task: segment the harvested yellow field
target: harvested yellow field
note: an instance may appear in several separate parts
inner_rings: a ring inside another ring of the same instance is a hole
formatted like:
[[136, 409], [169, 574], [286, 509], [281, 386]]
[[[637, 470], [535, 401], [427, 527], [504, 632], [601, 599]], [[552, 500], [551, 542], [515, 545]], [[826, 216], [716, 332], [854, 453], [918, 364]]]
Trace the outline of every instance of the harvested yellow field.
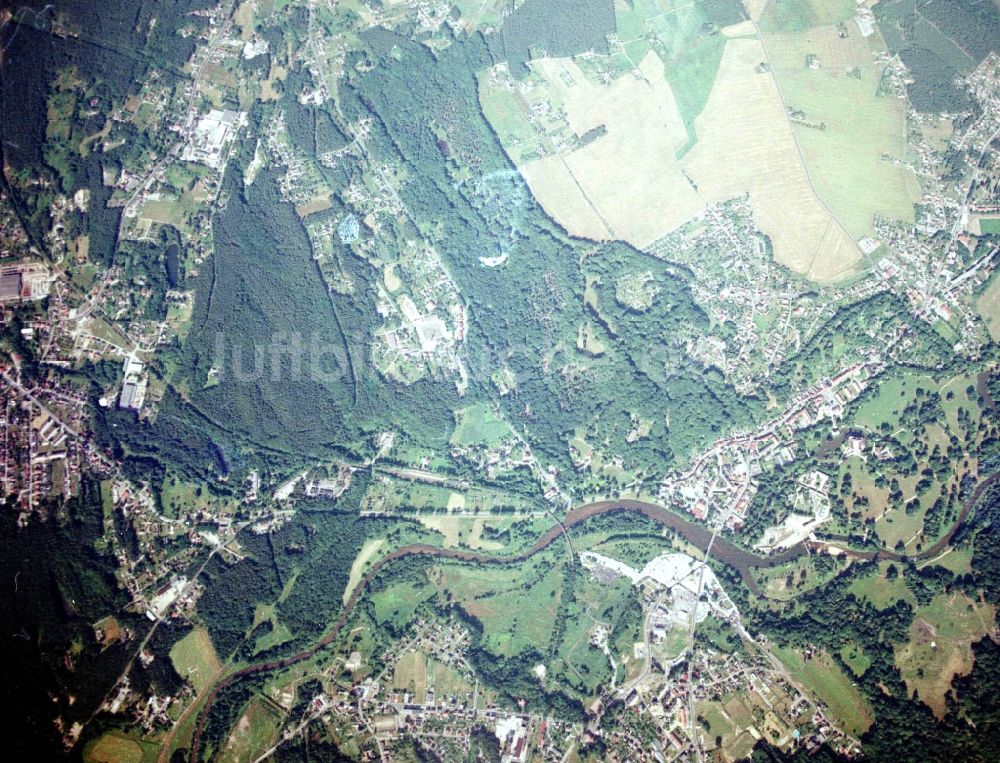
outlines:
[[772, 239], [776, 261], [816, 281], [831, 281], [854, 271], [862, 255], [846, 232], [816, 196], [801, 158], [773, 77], [755, 70], [766, 54], [758, 40], [735, 39], [727, 42], [717, 77], [706, 107], [695, 121], [698, 142], [681, 163], [708, 203], [715, 203], [748, 193], [759, 228]]
[[764, 9], [767, 4], [768, 0], [743, 0], [743, 3], [748, 15], [755, 21], [759, 20]]
[[560, 155], [553, 154], [527, 163], [520, 168], [531, 190], [549, 214], [574, 235], [599, 240], [618, 238], [643, 248], [702, 211], [704, 205], [677, 165], [675, 154], [688, 138], [660, 59], [650, 51], [634, 74], [621, 77], [606, 86], [591, 82], [571, 59], [543, 59], [531, 64], [545, 79], [554, 98], [562, 102], [572, 131], [579, 137], [600, 126], [607, 132], [582, 147]]
[[[657, 54], [649, 52], [636, 72], [603, 85], [588, 79], [571, 59], [542, 59], [532, 63], [553, 103], [559, 103], [572, 134], [580, 136], [601, 127], [604, 133], [575, 150], [563, 145], [563, 151], [524, 163], [520, 168], [531, 190], [547, 212], [571, 234], [595, 240], [620, 239], [642, 249], [704, 211], [706, 207], [747, 194], [759, 227], [772, 241], [776, 261], [814, 281], [829, 282], [856, 273], [863, 258], [853, 239], [867, 233], [873, 211], [905, 219], [910, 205], [899, 168], [881, 160], [881, 152], [895, 150], [902, 138], [892, 103], [870, 103], [869, 128], [882, 131], [870, 150], [859, 159], [830, 163], [807, 135], [802, 138], [817, 154], [817, 171], [833, 173], [833, 178], [810, 178], [805, 151], [798, 143], [774, 76], [756, 69], [768, 56], [758, 38], [730, 37], [705, 108], [695, 121], [696, 143], [680, 161], [676, 155], [689, 139]], [[823, 33], [822, 54], [839, 73], [861, 54], [857, 46], [868, 45], [862, 38], [840, 46]], [[850, 153], [859, 140], [852, 129], [814, 131], [838, 151]], [[862, 197], [842, 190], [843, 185], [857, 186], [859, 175], [872, 174], [878, 187]], [[746, 21], [727, 30], [736, 36], [753, 31]], [[892, 185], [894, 191], [888, 206], [875, 194]], [[820, 196], [817, 182], [829, 191], [830, 199]], [[851, 222], [836, 216], [839, 208]]]
[[[874, 234], [873, 217], [877, 215], [912, 223], [914, 219], [913, 202], [920, 200], [920, 187], [913, 170], [901, 162], [907, 155], [906, 100], [875, 95], [883, 70], [874, 57], [884, 51], [877, 36], [865, 38], [858, 34], [841, 37], [836, 26], [823, 26], [798, 34], [782, 34], [765, 37], [764, 42], [787, 105], [796, 112], [795, 136], [817, 193], [855, 239]], [[818, 68], [812, 69], [803, 64], [812, 55]], [[884, 157], [895, 158], [898, 162], [886, 161]]]
[[141, 763], [143, 752], [142, 748], [136, 741], [116, 732], [107, 732], [84, 752], [84, 760], [88, 763]]
[[302, 220], [311, 215], [332, 208], [329, 193], [325, 193], [312, 199], [308, 202], [302, 205], [296, 206], [296, 213]]
[[345, 604], [360, 581], [367, 568], [368, 562], [373, 558], [381, 546], [386, 542], [386, 538], [375, 538], [366, 540], [354, 561], [351, 568], [348, 581], [343, 594], [343, 601]]
[[734, 38], [732, 37], [756, 36], [756, 28], [752, 20], [747, 20], [742, 22], [722, 28], [721, 31], [726, 37]]

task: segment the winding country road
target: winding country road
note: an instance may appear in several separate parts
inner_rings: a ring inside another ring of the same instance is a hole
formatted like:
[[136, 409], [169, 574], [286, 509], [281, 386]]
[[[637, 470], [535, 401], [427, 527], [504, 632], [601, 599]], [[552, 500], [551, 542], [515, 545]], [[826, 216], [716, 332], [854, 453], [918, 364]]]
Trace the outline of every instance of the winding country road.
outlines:
[[[220, 691], [244, 677], [286, 668], [311, 657], [334, 641], [339, 635], [371, 581], [383, 568], [397, 560], [413, 556], [425, 556], [484, 564], [509, 565], [524, 561], [549, 546], [558, 538], [564, 536], [568, 539], [568, 530], [595, 517], [620, 512], [637, 513], [677, 532], [689, 542], [703, 551], [711, 549], [713, 557], [736, 570], [748, 588], [759, 595], [759, 589], [751, 574], [751, 569], [777, 566], [808, 552], [806, 544], [798, 544], [778, 555], [760, 556], [751, 553], [718, 536], [714, 537], [711, 530], [661, 506], [640, 500], [621, 499], [590, 503], [572, 509], [561, 524], [555, 524], [528, 549], [518, 555], [498, 556], [422, 544], [412, 544], [395, 550], [374, 564], [354, 589], [340, 614], [330, 629], [318, 642], [299, 652], [279, 659], [253, 664], [240, 669], [223, 678], [211, 689], [198, 715], [189, 756], [191, 763], [198, 761], [201, 736], [214, 702]], [[853, 558], [864, 560], [882, 559], [900, 561], [914, 561], [933, 558], [944, 548], [986, 490], [1000, 478], [999, 471], [979, 483], [973, 493], [966, 501], [952, 528], [934, 545], [916, 554], [902, 555], [888, 550], [859, 551], [843, 548], [839, 549]], [[828, 548], [832, 544], [818, 544]]]

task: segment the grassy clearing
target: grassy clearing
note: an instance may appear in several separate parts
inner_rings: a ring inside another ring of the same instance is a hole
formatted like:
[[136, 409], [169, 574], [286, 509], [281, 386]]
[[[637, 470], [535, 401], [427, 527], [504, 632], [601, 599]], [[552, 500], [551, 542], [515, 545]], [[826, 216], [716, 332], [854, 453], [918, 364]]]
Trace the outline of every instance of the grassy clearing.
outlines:
[[753, 574], [762, 590], [771, 598], [781, 600], [790, 600], [825, 583], [845, 569], [847, 560], [836, 561], [829, 571], [822, 572], [818, 570], [813, 557], [806, 555], [776, 567], [755, 569]]
[[918, 386], [928, 388], [932, 385], [926, 378], [918, 374], [905, 374], [882, 381], [877, 395], [868, 399], [860, 406], [855, 419], [856, 423], [872, 430], [877, 430], [884, 422], [895, 428], [904, 408], [915, 399], [915, 391]]
[[910, 630], [908, 642], [897, 646], [895, 652], [895, 662], [910, 692], [917, 691], [920, 698], [941, 718], [947, 711], [945, 697], [955, 676], [966, 675], [972, 670], [973, 660], [970, 644], [992, 631], [996, 621], [996, 609], [994, 605], [972, 600], [963, 593], [943, 594], [934, 597], [928, 605], [917, 608]]
[[872, 722], [871, 709], [864, 698], [830, 656], [824, 652], [815, 653], [811, 659], [805, 659], [801, 652], [790, 648], [778, 648], [774, 650], [781, 660], [789, 669], [794, 677], [827, 706], [832, 716], [843, 723], [847, 731], [853, 734], [861, 734], [869, 728]]
[[[991, 337], [995, 341], [1000, 341], [1000, 276], [997, 271], [993, 274], [987, 287], [980, 295], [976, 302], [976, 309], [985, 322]], [[996, 232], [1000, 233], [1000, 220], [981, 220], [980, 225], [984, 233], [987, 232], [986, 223], [997, 224], [990, 227], [998, 228]]]
[[500, 527], [509, 526], [513, 520], [508, 519], [497, 521], [492, 521], [488, 518], [480, 517], [445, 515], [426, 515], [422, 514], [415, 517], [422, 525], [443, 535], [445, 547], [463, 546], [472, 549], [481, 549], [495, 551], [503, 548], [503, 544], [497, 541], [483, 537], [484, 530], [488, 527]]
[[707, 33], [712, 27], [703, 9], [696, 3], [671, 4], [669, 10], [656, 0], [634, 0], [630, 3], [616, 3], [616, 26], [621, 44], [618, 65], [623, 70], [633, 69], [652, 49], [666, 64], [667, 76], [688, 135], [688, 148], [695, 141], [694, 120], [702, 111], [712, 89], [722, 56], [725, 40], [724, 35]]
[[[906, 105], [902, 100], [875, 96], [882, 69], [873, 59], [875, 36], [865, 39], [856, 32], [842, 39], [834, 26], [828, 26], [797, 34], [784, 34], [766, 38], [765, 42], [788, 106], [803, 115], [795, 127], [796, 136], [817, 191], [855, 238], [873, 234], [873, 214], [910, 222], [914, 219], [913, 203], [919, 199], [919, 186], [911, 170], [883, 160], [883, 154], [902, 159], [906, 154]], [[820, 69], [809, 69], [804, 62], [809, 55], [818, 56]]]
[[[975, 373], [964, 375], [958, 375], [944, 382], [940, 389], [942, 394], [941, 403], [949, 430], [962, 440], [969, 434], [959, 423], [959, 412], [963, 410], [973, 422], [978, 421], [981, 413], [978, 401], [978, 393], [974, 390], [977, 379]], [[971, 395], [966, 391], [970, 387], [974, 387]]]
[[760, 19], [760, 25], [763, 33], [784, 32], [803, 32], [813, 27], [825, 24], [836, 24], [850, 18], [855, 12], [856, 5], [854, 0], [769, 0]]
[[[900, 541], [908, 549], [915, 548], [913, 540], [923, 529], [923, 521], [927, 508], [922, 499], [920, 507], [912, 513], [907, 513], [903, 508], [887, 510], [876, 522], [875, 528], [877, 536], [886, 543], [887, 548], [895, 548]], [[906, 481], [900, 480], [904, 496], [909, 497], [912, 493], [912, 484], [916, 480], [911, 478]], [[932, 503], [937, 490], [933, 490], [924, 497], [930, 498]]]
[[[393, 512], [408, 513], [417, 512], [446, 514], [458, 508], [466, 514], [476, 514], [489, 515], [495, 509], [513, 510], [519, 513], [527, 513], [534, 507], [518, 496], [503, 493], [497, 490], [472, 488], [457, 491], [449, 487], [383, 476], [372, 481], [361, 503], [361, 511], [366, 512]], [[456, 496], [461, 498], [460, 503]]]
[[704, 702], [697, 705], [696, 710], [698, 717], [708, 722], [707, 738], [713, 741], [715, 737], [722, 737], [723, 747], [729, 742], [735, 731], [733, 724], [727, 717], [724, 709], [719, 702]]
[[561, 566], [552, 566], [550, 557], [539, 556], [526, 563], [509, 567], [492, 567], [452, 564], [442, 564], [434, 582], [442, 589], [450, 593], [459, 605], [483, 624], [483, 643], [488, 650], [499, 655], [512, 656], [529, 649], [548, 644], [551, 639], [558, 607], [563, 575]]
[[372, 595], [372, 600], [374, 605], [376, 624], [381, 625], [391, 621], [398, 629], [402, 627], [411, 620], [416, 609], [419, 605], [434, 595], [435, 591], [431, 585], [420, 585], [410, 582], [404, 582], [392, 585]]
[[960, 548], [950, 547], [937, 557], [918, 566], [922, 569], [925, 566], [939, 566], [952, 572], [957, 575], [966, 574], [971, 572], [971, 561], [973, 553], [973, 546], [970, 544]]
[[841, 657], [851, 670], [857, 676], [861, 676], [865, 671], [871, 665], [872, 661], [864, 652], [861, 648], [853, 644], [849, 644], [842, 647], [839, 653]]
[[916, 602], [912, 593], [907, 586], [901, 574], [890, 580], [886, 574], [891, 562], [881, 562], [878, 569], [866, 576], [853, 581], [849, 590], [860, 599], [869, 601], [876, 609], [883, 610], [902, 600], [912, 604]]
[[348, 581], [343, 594], [343, 600], [345, 604], [360, 581], [369, 561], [373, 558], [381, 546], [386, 542], [386, 538], [375, 538], [366, 540], [354, 561], [352, 565]]
[[254, 697], [233, 730], [219, 756], [220, 763], [249, 763], [255, 760], [273, 744], [276, 738], [283, 716], [272, 703], [261, 697]]
[[202, 628], [195, 628], [186, 636], [176, 643], [170, 652], [170, 658], [179, 675], [189, 680], [198, 692], [210, 683], [211, 679], [221, 668], [221, 664], [206, 630]]
[[393, 673], [392, 686], [401, 691], [406, 691], [410, 693], [411, 701], [422, 704], [426, 698], [427, 678], [427, 660], [425, 655], [417, 650], [405, 654], [398, 660]]
[[293, 635], [287, 626], [282, 623], [272, 619], [272, 629], [266, 634], [257, 638], [254, 645], [254, 655], [261, 653], [275, 646], [285, 643], [293, 638]]
[[496, 445], [504, 437], [510, 433], [508, 425], [496, 416], [488, 404], [477, 404], [463, 409], [457, 415], [458, 421], [450, 441], [454, 445], [467, 445], [484, 444], [488, 446]]
[[112, 731], [103, 735], [84, 750], [83, 757], [85, 763], [144, 763], [144, 746], [138, 741], [129, 737], [119, 731]]
[[427, 663], [428, 676], [438, 697], [445, 696], [466, 694], [472, 692], [473, 688], [457, 670], [431, 659]]
[[519, 164], [537, 157], [541, 137], [529, 121], [524, 107], [515, 92], [502, 87], [492, 87], [487, 76], [481, 75], [479, 81], [479, 98], [483, 112], [505, 149], [514, 161]]

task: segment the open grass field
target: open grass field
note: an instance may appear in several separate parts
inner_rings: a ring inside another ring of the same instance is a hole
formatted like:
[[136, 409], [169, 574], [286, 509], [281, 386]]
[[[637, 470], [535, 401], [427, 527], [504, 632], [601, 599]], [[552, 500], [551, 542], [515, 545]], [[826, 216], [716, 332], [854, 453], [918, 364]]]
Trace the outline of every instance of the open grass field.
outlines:
[[159, 198], [146, 201], [137, 215], [142, 219], [162, 224], [168, 224], [177, 227], [183, 223], [185, 212], [178, 198]]
[[84, 750], [83, 757], [85, 763], [151, 763], [156, 760], [159, 748], [154, 744], [134, 739], [119, 731], [109, 731], [99, 738]]
[[[595, 551], [627, 564], [637, 569], [641, 569], [648, 562], [660, 554], [670, 550], [671, 546], [667, 539], [653, 538], [640, 538], [623, 540], [605, 541], [598, 542], [589, 548]], [[591, 539], [586, 538], [576, 543], [582, 548]]]
[[845, 644], [841, 649], [839, 653], [841, 657], [851, 670], [857, 676], [861, 676], [865, 671], [871, 665], [872, 661], [864, 651], [855, 644]]
[[800, 651], [789, 648], [778, 648], [774, 650], [779, 658], [789, 669], [793, 677], [797, 680], [819, 700], [827, 706], [832, 717], [843, 723], [846, 730], [853, 734], [861, 734], [872, 725], [871, 709], [859, 691], [828, 654], [821, 652], [814, 654], [811, 659], [806, 660]]
[[457, 424], [450, 441], [456, 445], [470, 445], [483, 444], [489, 446], [496, 445], [502, 438], [510, 433], [509, 427], [503, 420], [498, 418], [487, 404], [479, 403], [460, 410], [457, 414]]
[[374, 538], [366, 540], [354, 561], [351, 568], [348, 581], [343, 594], [343, 601], [346, 603], [351, 594], [360, 581], [369, 562], [386, 542], [386, 538]]
[[177, 672], [183, 677], [190, 680], [195, 689], [199, 692], [210, 682], [212, 678], [221, 668], [221, 664], [206, 630], [202, 628], [195, 628], [186, 636], [176, 643], [170, 652], [170, 658]]
[[471, 693], [473, 688], [458, 671], [451, 667], [430, 658], [427, 662], [427, 669], [429, 680], [438, 696]]
[[493, 509], [501, 507], [525, 513], [537, 507], [528, 505], [524, 499], [494, 490], [471, 488], [460, 491], [448, 487], [423, 483], [415, 480], [398, 479], [384, 476], [373, 480], [361, 503], [361, 511], [366, 512], [410, 513], [415, 511], [444, 513], [459, 510], [467, 514], [489, 514]]
[[[929, 492], [916, 500], [917, 508], [910, 513], [903, 508], [892, 508], [885, 511], [876, 521], [875, 529], [878, 537], [884, 541], [889, 548], [894, 548], [901, 541], [907, 549], [912, 551], [915, 537], [922, 531], [927, 510], [939, 494], [940, 486], [936, 483]], [[914, 495], [914, 486], [917, 481], [917, 476], [898, 479], [906, 502]]]
[[531, 648], [541, 648], [551, 640], [558, 608], [563, 575], [561, 565], [551, 566], [552, 556], [540, 555], [527, 562], [507, 567], [446, 563], [438, 567], [433, 581], [439, 589], [450, 593], [456, 603], [483, 624], [483, 645], [494, 654], [512, 656]]
[[571, 233], [599, 240], [617, 236], [639, 247], [646, 246], [701, 211], [703, 204], [675, 162], [676, 152], [688, 142], [688, 135], [660, 59], [651, 51], [641, 60], [635, 73], [624, 74], [605, 86], [590, 80], [574, 61], [563, 59], [540, 59], [531, 65], [544, 78], [547, 88], [563, 103], [571, 132], [579, 136], [603, 125], [606, 133], [587, 144], [561, 156], [554, 154], [524, 164], [521, 169], [534, 195], [551, 215]]
[[252, 699], [220, 752], [218, 760], [222, 763], [252, 763], [275, 742], [283, 716], [271, 702], [259, 696]]
[[469, 32], [478, 28], [482, 29], [489, 28], [499, 28], [503, 15], [504, 4], [496, 0], [455, 0], [454, 5], [461, 14], [460, 26]]
[[854, 272], [862, 255], [847, 234], [838, 226], [812, 190], [806, 169], [799, 157], [794, 136], [773, 77], [755, 69], [767, 54], [756, 39], [729, 39], [726, 46], [711, 95], [696, 123], [697, 143], [685, 157], [682, 166], [705, 200], [713, 204], [748, 192], [759, 228], [772, 239], [776, 261], [811, 279], [827, 282]]
[[[846, 39], [839, 36], [836, 26], [815, 27], [806, 32], [768, 36], [764, 41], [788, 108], [804, 113], [802, 119], [812, 125], [826, 125], [823, 129], [796, 123], [795, 135], [817, 192], [856, 239], [873, 234], [873, 215], [910, 222], [914, 220], [913, 203], [920, 198], [919, 185], [911, 169], [883, 160], [883, 155], [903, 160], [906, 155], [906, 104], [905, 100], [875, 96], [882, 69], [874, 60], [876, 36], [865, 38], [854, 28]], [[817, 55], [821, 69], [809, 69], [804, 63], [808, 55]]]
[[254, 655], [259, 654], [275, 646], [285, 643], [293, 638], [293, 635], [287, 626], [280, 622], [276, 622], [272, 620], [273, 629], [266, 634], [257, 638], [254, 645]]
[[702, 4], [669, 0], [632, 0], [615, 4], [618, 44], [612, 47], [612, 61], [619, 71], [631, 71], [653, 49], [665, 64], [667, 78], [673, 91], [681, 117], [688, 134], [688, 146], [696, 139], [693, 127], [694, 120], [704, 107], [714, 82], [725, 41], [723, 35], [708, 33], [716, 24]]
[[707, 736], [710, 741], [716, 737], [722, 737], [722, 744], [724, 748], [739, 731], [728, 717], [722, 704], [718, 702], [701, 702], [696, 707], [697, 715], [708, 723]]
[[957, 575], [962, 575], [971, 572], [971, 561], [973, 553], [973, 548], [971, 544], [960, 547], [953, 547], [949, 546], [946, 550], [936, 557], [918, 565], [921, 570], [926, 566], [940, 566]]
[[938, 717], [943, 717], [947, 710], [945, 697], [955, 676], [966, 675], [972, 670], [973, 662], [971, 644], [993, 630], [996, 624], [996, 608], [991, 604], [972, 600], [963, 593], [942, 594], [934, 597], [928, 605], [917, 608], [910, 630], [908, 643], [897, 645], [895, 652], [895, 662], [910, 692], [917, 691], [921, 700], [927, 704]]
[[[1000, 276], [994, 273], [986, 289], [981, 293], [976, 302], [976, 309], [985, 322], [991, 337], [994, 341], [1000, 341]], [[982, 220], [980, 224], [981, 228], [987, 221]], [[994, 221], [998, 223], [1000, 229], [1000, 221]]]
[[763, 32], [797, 32], [804, 31], [813, 27], [828, 24], [835, 24], [848, 19], [854, 15], [856, 7], [854, 0], [766, 0], [760, 13], [760, 25]]
[[372, 595], [376, 622], [380, 625], [391, 622], [400, 627], [411, 620], [416, 609], [421, 603], [435, 594], [435, 588], [430, 585], [420, 585], [410, 582], [403, 582], [389, 586], [385, 589]]
[[776, 567], [755, 569], [753, 574], [761, 589], [770, 598], [780, 600], [790, 600], [825, 583], [845, 569], [847, 560], [839, 560], [828, 572], [822, 573], [818, 571], [812, 556], [806, 555]]
[[[705, 36], [701, 12], [650, 1], [618, 8], [618, 37], [611, 57], [624, 59], [615, 76], [600, 78], [593, 62], [546, 58], [534, 61], [527, 84], [512, 85], [501, 73], [480, 78], [480, 98], [484, 112], [544, 209], [570, 233], [595, 240], [620, 238], [642, 249], [701, 212], [706, 206], [748, 193], [759, 226], [771, 238], [777, 261], [815, 281], [830, 281], [853, 274], [860, 268], [861, 254], [852, 240], [852, 231], [867, 232], [873, 208], [907, 219], [913, 212], [905, 192], [880, 207], [871, 199], [852, 219], [850, 231], [840, 226], [814, 191], [773, 76], [755, 69], [768, 56], [756, 37]], [[862, 78], [868, 111], [859, 112], [853, 123], [823, 132], [824, 142], [813, 148], [819, 169], [835, 172], [826, 189], [845, 203], [861, 205], [851, 188], [861, 177], [869, 180], [863, 187], [898, 187], [911, 193], [897, 167], [881, 160], [881, 152], [901, 153], [903, 111], [893, 102], [874, 101], [875, 76], [867, 59], [871, 82]], [[838, 110], [860, 93], [858, 81], [841, 77], [816, 97], [819, 103], [836, 96]], [[529, 119], [528, 108], [545, 100], [569, 128], [550, 129], [538, 113]], [[838, 0], [835, 9], [809, 5], [809, 23], [843, 16], [845, 6]], [[572, 138], [602, 127], [602, 135], [573, 150]], [[852, 148], [857, 142], [865, 143], [860, 158]], [[548, 155], [533, 159], [541, 147]], [[799, 54], [789, 42], [791, 58]], [[854, 164], [842, 166], [846, 155]]]
[[754, 717], [751, 711], [743, 702], [741, 697], [731, 694], [723, 697], [723, 708], [733, 724], [738, 728], [746, 728], [754, 723]]
[[186, 482], [175, 476], [170, 476], [164, 481], [162, 498], [165, 514], [171, 517], [176, 517], [182, 510], [186, 511], [198, 508], [203, 509], [217, 515], [224, 513], [230, 513], [238, 507], [238, 502], [230, 498], [214, 495], [192, 482]]
[[415, 517], [422, 525], [443, 535], [445, 547], [463, 546], [473, 549], [496, 551], [503, 548], [503, 544], [495, 540], [483, 537], [483, 532], [486, 527], [498, 527], [509, 526], [513, 520], [507, 519], [494, 521], [486, 517], [477, 517], [446, 515], [419, 515]]
[[860, 599], [869, 601], [877, 609], [886, 609], [902, 599], [914, 605], [915, 601], [901, 574], [890, 580], [886, 573], [891, 562], [880, 562], [878, 569], [866, 576], [853, 580], [849, 590]]
[[516, 83], [507, 75], [506, 67], [502, 66], [480, 74], [478, 81], [478, 94], [482, 110], [512, 160], [519, 166], [550, 151], [549, 135], [566, 133], [569, 128], [560, 94], [552, 91], [541, 76], [534, 72]]
[[426, 697], [427, 679], [427, 659], [423, 652], [417, 651], [411, 651], [400, 657], [395, 666], [393, 674], [392, 685], [397, 690], [410, 692], [412, 702], [423, 703]]
[[915, 399], [915, 391], [918, 386], [928, 389], [932, 385], [924, 376], [917, 374], [905, 374], [885, 379], [880, 383], [878, 394], [868, 399], [859, 407], [855, 420], [857, 424], [872, 430], [877, 430], [884, 422], [894, 427], [898, 426], [898, 420], [904, 408]]
[[[977, 380], [975, 372], [968, 374], [960, 374], [944, 381], [939, 390], [942, 394], [941, 404], [945, 414], [945, 420], [949, 430], [961, 439], [970, 434], [960, 424], [958, 419], [960, 410], [964, 410], [973, 422], [977, 422], [981, 414], [977, 393], [974, 388]], [[967, 391], [971, 385], [973, 391], [970, 395]]]

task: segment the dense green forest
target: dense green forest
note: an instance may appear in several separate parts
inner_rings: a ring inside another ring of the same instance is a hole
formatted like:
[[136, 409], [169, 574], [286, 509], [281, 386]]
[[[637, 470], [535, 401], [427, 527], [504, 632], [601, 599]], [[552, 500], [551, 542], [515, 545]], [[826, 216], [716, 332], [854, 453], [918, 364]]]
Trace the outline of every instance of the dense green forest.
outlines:
[[[46, 760], [62, 746], [53, 721], [58, 714], [68, 723], [89, 718], [103, 700], [132, 654], [123, 642], [104, 649], [96, 642], [92, 624], [107, 615], [116, 615], [122, 627], [143, 628], [141, 621], [120, 611], [129, 599], [119, 588], [113, 572], [118, 564], [103, 544], [103, 506], [100, 484], [89, 480], [82, 485], [81, 494], [61, 507], [49, 504], [50, 517], [18, 529], [12, 499], [6, 501], [0, 516], [0, 569], [5, 605], [0, 608], [0, 627], [3, 633], [2, 651], [5, 674], [1, 692], [5, 705], [19, 708], [17, 732], [10, 735], [10, 754], [21, 760]], [[169, 686], [169, 674], [163, 685]]]
[[[753, 408], [719, 380], [692, 370], [681, 352], [680, 336], [707, 324], [681, 274], [621, 243], [599, 245], [568, 238], [527, 194], [512, 186], [483, 204], [482, 183], [454, 183], [455, 159], [483, 179], [509, 172], [511, 166], [479, 110], [474, 72], [490, 64], [489, 50], [480, 36], [452, 44], [435, 58], [422, 46], [398, 37], [391, 56], [383, 56], [372, 70], [354, 78], [342, 101], [347, 119], [376, 114], [373, 143], [384, 158], [403, 162], [417, 182], [404, 183], [400, 193], [416, 220], [436, 220], [435, 241], [472, 312], [468, 355], [481, 396], [493, 396], [489, 378], [499, 366], [513, 371], [517, 391], [501, 401], [509, 418], [525, 429], [533, 445], [554, 463], [569, 468], [567, 441], [575, 429], [596, 426], [595, 438], [613, 435], [623, 442], [630, 416], [639, 415], [657, 422], [653, 436], [631, 448], [628, 466], [668, 461], [710, 440], [720, 428], [749, 422]], [[613, 296], [615, 278], [652, 271], [659, 294], [652, 309], [640, 315], [623, 308]], [[583, 360], [569, 348], [582, 321], [597, 321], [616, 349], [602, 358]], [[503, 268], [484, 268], [478, 260], [484, 245], [501, 247], [508, 258]], [[598, 280], [602, 296], [597, 315], [583, 303], [588, 273]], [[495, 235], [497, 205], [518, 217], [499, 242]], [[668, 418], [685, 423], [669, 432], [664, 424]], [[443, 154], [439, 142], [442, 131], [447, 137], [448, 155]], [[625, 385], [631, 390], [627, 404], [617, 392]], [[577, 264], [584, 252], [587, 256], [582, 268]], [[512, 197], [524, 199], [518, 204], [507, 203]], [[551, 357], [547, 368], [539, 359]]]
[[[89, 109], [85, 115], [79, 106], [71, 119], [71, 137], [77, 141], [100, 130], [112, 109], [139, 88], [154, 69], [164, 83], [179, 82], [188, 77], [180, 71], [194, 51], [198, 32], [207, 26], [207, 20], [190, 12], [213, 6], [210, 0], [184, 0], [167, 4], [147, 2], [96, 5], [86, 0], [69, 0], [39, 9], [18, 6], [12, 20], [0, 28], [0, 47], [4, 50], [0, 79], [0, 162], [4, 169], [3, 186], [13, 195], [13, 203], [36, 243], [41, 243], [50, 223], [47, 207], [52, 200], [50, 191], [22, 192], [20, 180], [30, 181], [44, 170], [64, 193], [71, 194], [81, 187], [89, 190], [92, 198], [85, 220], [90, 237], [90, 257], [105, 264], [111, 262], [117, 242], [120, 209], [106, 207], [112, 189], [102, 183], [102, 165], [118, 167], [124, 154], [142, 148], [153, 136], [128, 142], [102, 155], [92, 154], [83, 159], [76, 151], [64, 151], [46, 138], [46, 112], [50, 88], [60, 70], [73, 70], [84, 84]], [[59, 23], [74, 30], [75, 34], [55, 34], [56, 16]], [[175, 33], [182, 27], [193, 32], [184, 38]]]
[[512, 72], [518, 76], [528, 73], [526, 62], [538, 56], [539, 50], [552, 57], [566, 57], [592, 50], [606, 55], [608, 51], [607, 36], [615, 31], [614, 4], [612, 0], [527, 0], [505, 17], [499, 36], [500, 56], [508, 61]]
[[1000, 10], [995, 3], [975, 0], [956, 0], [946, 3], [933, 0], [884, 0], [873, 7], [881, 31], [891, 53], [899, 55], [910, 71], [912, 79], [907, 85], [907, 94], [912, 107], [922, 112], [962, 112], [971, 106], [968, 97], [954, 82], [956, 77], [967, 74], [1000, 45]]

